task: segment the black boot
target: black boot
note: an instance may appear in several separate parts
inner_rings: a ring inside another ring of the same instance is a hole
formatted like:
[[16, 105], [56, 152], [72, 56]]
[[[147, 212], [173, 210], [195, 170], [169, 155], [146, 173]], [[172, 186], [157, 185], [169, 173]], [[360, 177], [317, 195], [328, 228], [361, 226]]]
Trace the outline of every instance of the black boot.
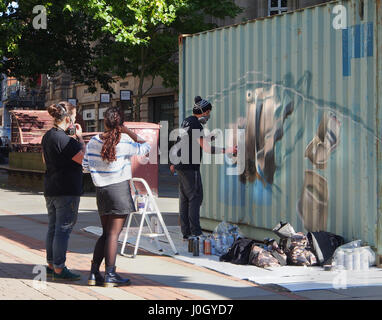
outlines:
[[123, 285], [129, 285], [130, 283], [130, 279], [120, 277], [116, 272], [116, 267], [114, 266], [110, 266], [112, 267], [106, 267], [106, 270], [104, 282], [103, 286], [106, 287], [111, 287]]
[[89, 286], [93, 286], [97, 285], [98, 286], [102, 286], [104, 281], [104, 277], [101, 274], [99, 270], [99, 264], [96, 264], [92, 261], [90, 274], [88, 280], [88, 284]]

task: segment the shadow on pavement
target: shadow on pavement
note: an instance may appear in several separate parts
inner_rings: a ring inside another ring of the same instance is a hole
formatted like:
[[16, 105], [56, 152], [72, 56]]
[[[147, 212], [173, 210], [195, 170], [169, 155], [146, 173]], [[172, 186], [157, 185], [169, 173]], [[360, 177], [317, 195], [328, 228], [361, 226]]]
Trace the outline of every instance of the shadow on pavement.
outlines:
[[[252, 286], [242, 287], [232, 287], [216, 284], [211, 284], [190, 282], [188, 277], [184, 276], [147, 274], [119, 272], [117, 266], [117, 271], [120, 276], [131, 280], [131, 286], [138, 286], [148, 287], [146, 286], [170, 287], [180, 289], [185, 289], [206, 291], [224, 296], [238, 297], [243, 296], [243, 290], [251, 290], [247, 294], [251, 292], [259, 294], [260, 289]], [[44, 266], [21, 263], [2, 263], [0, 269], [0, 279], [7, 279], [11, 278], [21, 280], [34, 280], [39, 281], [44, 279], [42, 271]], [[89, 273], [89, 269], [70, 268], [73, 273], [81, 274], [81, 279], [77, 281], [53, 280], [49, 275], [46, 279], [47, 283], [56, 283], [79, 286], [84, 286], [88, 287], [87, 280]], [[271, 292], [263, 291], [261, 295], [271, 295]], [[101, 273], [104, 274], [104, 271], [101, 266]]]
[[[18, 214], [16, 215], [0, 215], [0, 235], [4, 236], [10, 239], [26, 246], [32, 249], [41, 250], [46, 250], [45, 239], [48, 228], [48, 214], [32, 214], [26, 215]], [[80, 209], [77, 221], [70, 236], [69, 241], [68, 250], [75, 253], [88, 254], [93, 252], [98, 236], [84, 231], [82, 229], [90, 226], [101, 227], [99, 215], [96, 211]], [[174, 226], [178, 225], [179, 214], [171, 213], [162, 213], [163, 218], [167, 226]], [[138, 227], [140, 219], [132, 219], [131, 227]], [[131, 250], [127, 249], [126, 254], [133, 254], [133, 246]], [[124, 226], [124, 228], [127, 224], [127, 219]]]

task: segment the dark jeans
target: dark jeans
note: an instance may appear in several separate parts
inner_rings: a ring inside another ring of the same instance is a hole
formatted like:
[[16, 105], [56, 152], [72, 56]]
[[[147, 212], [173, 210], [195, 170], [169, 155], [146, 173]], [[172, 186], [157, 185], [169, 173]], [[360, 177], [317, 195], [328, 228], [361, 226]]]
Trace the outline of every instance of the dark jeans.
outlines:
[[65, 265], [67, 248], [70, 234], [77, 220], [80, 197], [78, 196], [58, 196], [56, 197], [45, 197], [48, 214], [48, 218], [49, 222], [48, 227], [48, 231], [46, 239], [47, 262], [57, 268], [63, 268]]
[[203, 191], [201, 177], [199, 170], [176, 170], [178, 175], [179, 183], [179, 193], [180, 197], [179, 201], [179, 205], [181, 228], [182, 233], [184, 236], [193, 234], [197, 236], [203, 234], [200, 225], [200, 207], [202, 203], [203, 197]]

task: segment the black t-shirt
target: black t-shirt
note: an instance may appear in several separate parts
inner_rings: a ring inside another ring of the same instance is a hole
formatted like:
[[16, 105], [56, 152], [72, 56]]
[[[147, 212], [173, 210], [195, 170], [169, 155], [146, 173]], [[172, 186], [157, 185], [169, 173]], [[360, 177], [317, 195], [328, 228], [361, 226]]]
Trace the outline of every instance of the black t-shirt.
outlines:
[[[186, 135], [188, 135], [187, 140], [188, 138], [189, 159], [188, 164], [180, 162], [179, 164], [175, 165], [175, 169], [184, 170], [199, 170], [202, 157], [202, 153], [203, 151], [197, 141], [200, 137], [204, 137], [203, 132], [203, 127], [196, 116], [190, 116], [182, 121], [181, 128], [186, 130]], [[194, 151], [199, 148], [199, 152], [200, 156], [198, 161], [197, 156], [198, 155], [194, 155], [194, 161], [192, 160], [193, 156], [193, 144], [194, 146]], [[178, 137], [177, 141], [177, 145], [180, 146], [181, 137]], [[181, 151], [182, 150], [178, 151], [178, 156], [181, 156]], [[193, 134], [193, 130], [196, 130]], [[195, 163], [195, 162], [199, 162], [200, 163]]]
[[71, 159], [82, 149], [80, 142], [66, 135], [62, 129], [56, 128], [54, 127], [45, 133], [42, 139], [43, 153], [46, 165], [46, 172], [44, 182], [45, 189], [43, 194], [46, 196], [80, 196], [82, 193], [82, 166]]

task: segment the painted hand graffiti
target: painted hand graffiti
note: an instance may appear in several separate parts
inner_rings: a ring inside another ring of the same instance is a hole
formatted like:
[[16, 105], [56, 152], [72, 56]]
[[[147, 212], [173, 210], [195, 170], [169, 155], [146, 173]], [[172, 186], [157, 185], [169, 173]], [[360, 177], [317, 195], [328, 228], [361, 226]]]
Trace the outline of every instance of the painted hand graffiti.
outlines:
[[306, 148], [305, 155], [317, 168], [321, 169], [325, 169], [327, 165], [327, 162], [331, 152], [336, 148], [339, 142], [340, 130], [341, 124], [333, 113], [330, 114], [324, 113], [321, 119], [319, 127], [317, 133], [313, 139]]

